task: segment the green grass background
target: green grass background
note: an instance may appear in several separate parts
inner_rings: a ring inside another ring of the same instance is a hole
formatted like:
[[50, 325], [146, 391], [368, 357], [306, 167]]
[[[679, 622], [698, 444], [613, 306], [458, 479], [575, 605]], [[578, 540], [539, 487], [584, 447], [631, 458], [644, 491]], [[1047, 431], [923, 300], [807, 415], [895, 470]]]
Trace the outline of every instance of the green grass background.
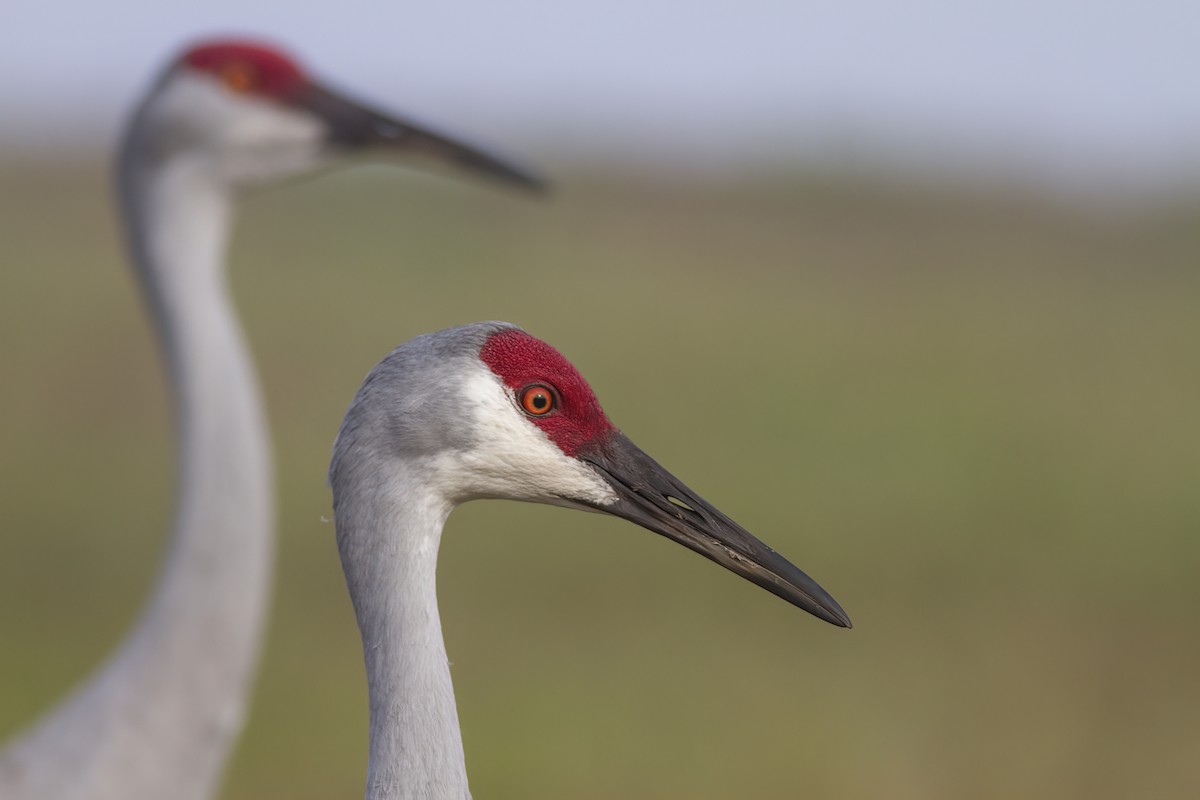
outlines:
[[[665, 540], [615, 519], [510, 503], [472, 503], [452, 516], [440, 556], [440, 599], [476, 798], [680, 799], [729, 798], [1187, 798], [1200, 783], [1200, 218], [1194, 203], [1090, 212], [1024, 194], [786, 170], [708, 179], [564, 170], [548, 203], [384, 168], [362, 168], [255, 194], [244, 202], [230, 258], [234, 289], [263, 377], [278, 458], [281, 534], [274, 614], [249, 724], [222, 794], [228, 800], [361, 797], [366, 747], [365, 689], [356, 630], [337, 563], [324, 470], [337, 423], [363, 375], [390, 348], [417, 333], [479, 319], [509, 319], [556, 345], [585, 372], [614, 421], [673, 472], [817, 578], [849, 611], [857, 628], [837, 631]], [[0, 738], [19, 730], [87, 674], [118, 642], [143, 600], [164, 547], [173, 483], [170, 417], [156, 353], [115, 234], [107, 175], [97, 162], [51, 166], [8, 158], [0, 167]]]

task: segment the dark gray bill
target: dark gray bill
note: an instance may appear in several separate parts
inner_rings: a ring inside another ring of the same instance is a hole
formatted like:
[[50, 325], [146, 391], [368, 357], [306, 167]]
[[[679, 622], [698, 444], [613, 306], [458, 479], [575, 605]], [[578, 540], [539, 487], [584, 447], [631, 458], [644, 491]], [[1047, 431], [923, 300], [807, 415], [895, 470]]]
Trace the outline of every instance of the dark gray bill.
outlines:
[[849, 617], [836, 601], [810, 577], [693, 492], [620, 433], [614, 433], [602, 448], [577, 456], [598, 470], [619, 497], [615, 504], [588, 507], [624, 518], [666, 537], [700, 554], [823, 620], [842, 627], [852, 627]]
[[410, 121], [388, 115], [316, 84], [310, 84], [294, 99], [296, 104], [320, 116], [330, 126], [330, 143], [350, 149], [383, 148], [420, 156], [534, 191], [545, 191], [546, 185], [542, 179], [528, 170], [484, 151]]

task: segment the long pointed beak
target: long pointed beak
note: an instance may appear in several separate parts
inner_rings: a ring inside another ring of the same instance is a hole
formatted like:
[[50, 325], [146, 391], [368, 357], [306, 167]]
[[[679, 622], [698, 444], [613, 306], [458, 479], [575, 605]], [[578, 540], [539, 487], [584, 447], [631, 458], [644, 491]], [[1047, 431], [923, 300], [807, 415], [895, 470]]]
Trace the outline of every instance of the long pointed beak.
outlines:
[[323, 119], [329, 127], [329, 142], [335, 146], [355, 150], [378, 148], [420, 156], [536, 192], [544, 191], [547, 185], [540, 177], [526, 169], [485, 151], [411, 121], [386, 114], [312, 82], [293, 101]]
[[836, 601], [814, 580], [696, 494], [620, 433], [614, 432], [604, 445], [592, 452], [579, 453], [578, 457], [595, 468], [616, 493], [618, 500], [612, 505], [587, 505], [592, 509], [616, 515], [662, 535], [704, 556], [800, 608], [832, 624], [848, 628], [852, 627], [849, 617]]

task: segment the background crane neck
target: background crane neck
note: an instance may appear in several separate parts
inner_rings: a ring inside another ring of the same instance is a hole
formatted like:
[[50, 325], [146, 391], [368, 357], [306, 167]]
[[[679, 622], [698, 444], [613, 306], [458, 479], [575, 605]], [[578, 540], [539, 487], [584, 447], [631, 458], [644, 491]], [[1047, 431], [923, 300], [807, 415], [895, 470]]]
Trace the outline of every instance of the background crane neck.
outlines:
[[273, 496], [269, 448], [257, 381], [225, 285], [223, 259], [232, 210], [230, 193], [200, 161], [184, 156], [159, 161], [138, 139], [136, 125], [121, 158], [119, 179], [123, 217], [132, 259], [161, 340], [175, 396], [180, 444], [177, 510], [167, 562], [134, 630], [94, 676], [0, 758], [0, 783], [7, 772], [21, 778], [7, 800], [55, 797], [83, 800], [148, 800], [169, 797], [179, 800], [205, 800], [213, 796], [242, 722], [267, 607], [273, 551]]

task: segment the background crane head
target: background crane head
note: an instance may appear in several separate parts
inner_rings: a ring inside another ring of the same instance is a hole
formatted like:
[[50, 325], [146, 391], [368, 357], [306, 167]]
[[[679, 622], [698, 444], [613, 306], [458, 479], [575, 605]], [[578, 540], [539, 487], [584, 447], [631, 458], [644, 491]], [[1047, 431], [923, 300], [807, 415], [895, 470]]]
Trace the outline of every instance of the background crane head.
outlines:
[[[348, 412], [335, 447], [331, 477], [337, 514], [352, 510], [337, 507], [348, 486], [364, 480], [378, 486], [380, 464], [416, 468], [401, 479], [420, 480], [447, 508], [476, 498], [507, 498], [602, 512], [622, 517], [687, 547], [831, 624], [850, 628], [850, 620], [839, 604], [812, 579], [688, 488], [627, 439], [608, 419], [584, 377], [556, 349], [508, 323], [479, 323], [421, 336], [396, 349], [371, 372]], [[371, 469], [371, 476], [347, 474]]]
[[128, 142], [139, 155], [160, 162], [176, 157], [205, 159], [205, 166], [231, 185], [261, 182], [310, 171], [339, 155], [370, 150], [420, 158], [429, 163], [442, 163], [532, 190], [543, 186], [537, 177], [490, 154], [402, 118], [385, 114], [318, 83], [290, 55], [263, 43], [241, 40], [212, 40], [188, 48], [171, 63], [136, 113]]

